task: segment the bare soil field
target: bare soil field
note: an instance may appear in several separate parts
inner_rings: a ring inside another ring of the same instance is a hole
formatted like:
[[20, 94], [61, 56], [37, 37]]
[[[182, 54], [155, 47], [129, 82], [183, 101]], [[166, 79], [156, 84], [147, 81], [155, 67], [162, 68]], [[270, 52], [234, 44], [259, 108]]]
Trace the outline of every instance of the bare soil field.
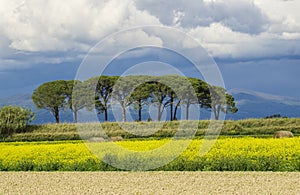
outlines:
[[300, 173], [282, 172], [0, 172], [0, 194], [300, 194]]

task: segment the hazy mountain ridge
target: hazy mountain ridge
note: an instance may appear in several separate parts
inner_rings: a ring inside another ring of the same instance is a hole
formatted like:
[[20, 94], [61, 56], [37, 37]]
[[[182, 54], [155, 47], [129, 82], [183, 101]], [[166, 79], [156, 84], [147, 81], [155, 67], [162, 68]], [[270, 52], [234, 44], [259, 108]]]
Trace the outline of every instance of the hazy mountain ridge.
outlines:
[[260, 118], [268, 116], [275, 114], [280, 114], [281, 116], [296, 117], [300, 117], [300, 100], [295, 98], [276, 95], [242, 89], [233, 89], [228, 91], [235, 98], [237, 107], [240, 108], [238, 112], [232, 116], [234, 119], [255, 118]]
[[294, 97], [281, 96], [265, 93], [254, 91], [242, 89], [232, 89], [228, 91], [231, 94], [235, 96], [242, 96], [242, 94], [246, 96], [248, 96], [247, 98], [249, 99], [249, 96], [255, 97], [257, 99], [255, 100], [259, 100], [263, 101], [266, 100], [274, 102], [282, 103], [287, 105], [291, 105], [300, 106], [300, 99], [292, 98]]

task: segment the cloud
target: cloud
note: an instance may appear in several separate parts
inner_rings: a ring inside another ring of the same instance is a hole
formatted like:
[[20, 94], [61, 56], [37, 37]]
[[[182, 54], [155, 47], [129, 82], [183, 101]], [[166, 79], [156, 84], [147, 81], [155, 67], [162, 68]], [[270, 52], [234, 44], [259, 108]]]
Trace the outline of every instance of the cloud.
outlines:
[[196, 39], [215, 57], [221, 58], [242, 59], [273, 58], [295, 56], [300, 55], [300, 40], [299, 33], [282, 33], [281, 35], [268, 32], [261, 33], [260, 35], [251, 35], [234, 31], [230, 28], [226, 27], [219, 23], [215, 23], [207, 27], [198, 27], [194, 29], [191, 29], [188, 33]]
[[284, 32], [299, 32], [300, 30], [300, 13], [299, 11], [300, 1], [294, 1], [272, 0], [254, 0], [254, 4], [259, 7], [262, 11], [269, 19], [271, 21], [268, 30], [270, 32], [282, 34], [280, 33]]
[[255, 4], [250, 1], [240, 0], [212, 1], [199, 1], [189, 0], [185, 1], [179, 0], [170, 1], [166, 0], [157, 1], [147, 0], [137, 0], [136, 4], [138, 8], [147, 11], [153, 15], [158, 17], [161, 22], [165, 25], [172, 26], [177, 26], [179, 25], [184, 28], [194, 28], [200, 26], [208, 26], [213, 23], [221, 23], [235, 31], [252, 34], [258, 34], [264, 30], [268, 24], [268, 19]]
[[[0, 5], [0, 80], [0, 92], [6, 95], [9, 87], [11, 93], [16, 93], [22, 88], [28, 90], [27, 86], [36, 86], [44, 82], [57, 79], [73, 79], [80, 64], [90, 49], [104, 39], [110, 39], [101, 49], [91, 52], [91, 59], [87, 64], [95, 64], [94, 75], [98, 74], [100, 64], [123, 50], [128, 50], [131, 42], [143, 46], [150, 44], [174, 48], [179, 53], [192, 50], [198, 46], [193, 40], [172, 32], [172, 28], [186, 33], [195, 39], [215, 58], [223, 72], [225, 81], [230, 88], [246, 88], [280, 94], [287, 94], [299, 97], [297, 89], [300, 53], [300, 1], [266, 0], [157, 0], [67, 0], [63, 1], [57, 0], [44, 1], [38, 0], [1, 0]], [[170, 29], [169, 33], [160, 34], [154, 29], [127, 31], [114, 38], [108, 36], [135, 26], [156, 25], [166, 27]], [[197, 72], [187, 66], [185, 62], [179, 60], [160, 51], [158, 57], [162, 56], [172, 64], [178, 64], [188, 75]], [[145, 50], [137, 50], [124, 57], [128, 62], [128, 67], [133, 63], [129, 60], [139, 58], [146, 59], [151, 51]], [[111, 69], [112, 74], [117, 74], [123, 70], [119, 63]], [[193, 56], [201, 57], [198, 51]]]
[[295, 33], [283, 32], [282, 35], [283, 39], [290, 40], [300, 39], [300, 33]]
[[[54, 63], [67, 62], [71, 60], [77, 60], [82, 57], [97, 43], [107, 36], [118, 31], [135, 26], [148, 24], [152, 24], [160, 25], [159, 20], [155, 17], [143, 11], [136, 9], [132, 2], [128, 0], [121, 1], [117, 0], [108, 0], [104, 1], [90, 0], [77, 0], [67, 1], [53, 0], [49, 1], [29, 0], [23, 1], [15, 0], [9, 1], [0, 1], [0, 12], [1, 16], [0, 25], [0, 69], [7, 69], [17, 67], [13, 63], [19, 64], [18, 59], [23, 58], [24, 67], [28, 66], [26, 58], [31, 61], [28, 64], [43, 63]], [[141, 33], [139, 35], [135, 34], [127, 35], [125, 43], [138, 39], [141, 43], [147, 40], [140, 40], [149, 38], [149, 41], [156, 41], [152, 36], [147, 37]], [[50, 55], [49, 53], [54, 53], [58, 56]]]
[[157, 17], [164, 25], [176, 27], [186, 32], [200, 42], [209, 52], [213, 57], [224, 58], [240, 59], [280, 57], [300, 55], [300, 48], [299, 44], [300, 38], [299, 34], [300, 30], [300, 13], [297, 9], [300, 5], [298, 1], [292, 1], [256, 0], [252, 1], [248, 0], [214, 0], [194, 1], [190, 0], [186, 1], [176, 0], [171, 2], [166, 0], [159, 1], [159, 6], [158, 2], [149, 0], [136, 0], [136, 4], [137, 8], [144, 10]]
[[[189, 0], [185, 1], [179, 0], [162, 0], [158, 1], [146, 0], [106, 0], [102, 1], [92, 0], [69, 0], [64, 1], [56, 0], [47, 1], [33, 0], [11, 0], [9, 1], [0, 1], [0, 69], [7, 67], [13, 68], [24, 65], [26, 67], [33, 63], [54, 63], [66, 62], [80, 59], [97, 43], [109, 35], [128, 28], [145, 25], [157, 25], [176, 28], [185, 32], [192, 36], [202, 44], [214, 57], [239, 59], [240, 58], [258, 58], [278, 56], [300, 55], [300, 22], [299, 1], [263, 0]], [[179, 39], [170, 34], [158, 38], [155, 33], [139, 31], [120, 36], [116, 47], [121, 47], [133, 41], [143, 44], [151, 42], [163, 45], [167, 45]], [[181, 40], [185, 49], [195, 46]], [[106, 50], [103, 55], [114, 50]]]
[[129, 0], [120, 1], [116, 0], [103, 1], [89, 0], [77, 0], [67, 1], [53, 0], [49, 1], [29, 0], [22, 2], [17, 0], [13, 0], [8, 4], [2, 0], [0, 4], [1, 9], [0, 11], [3, 15], [0, 24], [2, 28], [2, 32], [6, 35], [11, 42], [10, 47], [17, 50], [36, 52], [51, 51], [64, 51], [75, 50], [86, 51], [92, 43], [99, 41], [104, 37], [127, 26], [149, 23], [158, 23], [156, 18], [135, 9]]

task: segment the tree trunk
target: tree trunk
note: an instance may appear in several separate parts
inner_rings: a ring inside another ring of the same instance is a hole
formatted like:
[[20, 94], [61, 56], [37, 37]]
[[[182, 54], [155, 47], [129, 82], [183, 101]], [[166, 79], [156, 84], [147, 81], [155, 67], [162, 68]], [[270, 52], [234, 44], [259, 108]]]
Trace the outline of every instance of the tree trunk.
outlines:
[[173, 93], [171, 93], [170, 104], [170, 121], [173, 121], [173, 104], [174, 98], [173, 97]]
[[177, 120], [177, 115], [176, 117], [177, 113], [177, 110], [179, 106], [181, 101], [180, 101], [176, 104], [174, 112], [173, 120]]
[[158, 119], [156, 120], [160, 121], [161, 119], [161, 103], [159, 103], [158, 108]]
[[142, 119], [142, 103], [140, 98], [138, 101], [138, 121], [141, 121]]
[[58, 107], [55, 107], [54, 110], [54, 114], [56, 122], [57, 123], [61, 122], [59, 120], [59, 111]]
[[104, 120], [107, 121], [108, 121], [108, 112], [106, 107], [104, 110]]
[[103, 105], [104, 109], [104, 119], [106, 123], [108, 120], [108, 109], [107, 102], [105, 99], [103, 102], [104, 107]]
[[74, 116], [74, 123], [77, 123], [77, 112], [79, 111], [76, 110], [73, 112]]
[[212, 107], [214, 114], [215, 121], [216, 120], [220, 119], [219, 118], [219, 114], [220, 110], [218, 106], [214, 106]]
[[189, 120], [189, 108], [190, 104], [191, 103], [187, 102], [186, 107], [186, 120]]
[[123, 104], [122, 106], [122, 114], [123, 122], [126, 122], [126, 108]]

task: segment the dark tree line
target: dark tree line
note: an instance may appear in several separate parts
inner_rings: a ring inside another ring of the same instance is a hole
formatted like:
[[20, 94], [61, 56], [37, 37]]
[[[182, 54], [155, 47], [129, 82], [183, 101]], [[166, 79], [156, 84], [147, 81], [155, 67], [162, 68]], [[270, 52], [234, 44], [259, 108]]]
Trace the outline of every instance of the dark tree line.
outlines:
[[54, 115], [57, 124], [59, 121], [59, 112], [66, 108], [72, 110], [74, 117], [74, 122], [77, 122], [77, 112], [85, 108], [89, 110], [95, 108], [99, 114], [104, 114], [104, 120], [108, 122], [108, 110], [116, 102], [121, 106], [123, 121], [126, 121], [126, 109], [131, 106], [138, 111], [138, 121], [142, 121], [142, 110], [144, 106], [150, 103], [155, 104], [157, 108], [157, 120], [160, 121], [164, 111], [169, 107], [170, 115], [170, 120], [177, 120], [176, 115], [179, 108], [185, 106], [185, 119], [189, 120], [189, 110], [192, 105], [198, 105], [202, 108], [209, 110], [214, 114], [216, 120], [219, 119], [220, 112], [229, 112], [234, 113], [238, 110], [235, 105], [234, 98], [229, 94], [223, 88], [215, 86], [211, 86], [207, 83], [199, 79], [174, 75], [160, 76], [149, 76], [141, 75], [139, 76], [128, 76], [124, 77], [114, 76], [104, 76], [94, 77], [82, 82], [72, 80], [68, 81], [60, 80], [45, 83], [41, 85], [33, 92], [32, 97], [33, 101], [38, 108], [43, 109], [47, 109]]

